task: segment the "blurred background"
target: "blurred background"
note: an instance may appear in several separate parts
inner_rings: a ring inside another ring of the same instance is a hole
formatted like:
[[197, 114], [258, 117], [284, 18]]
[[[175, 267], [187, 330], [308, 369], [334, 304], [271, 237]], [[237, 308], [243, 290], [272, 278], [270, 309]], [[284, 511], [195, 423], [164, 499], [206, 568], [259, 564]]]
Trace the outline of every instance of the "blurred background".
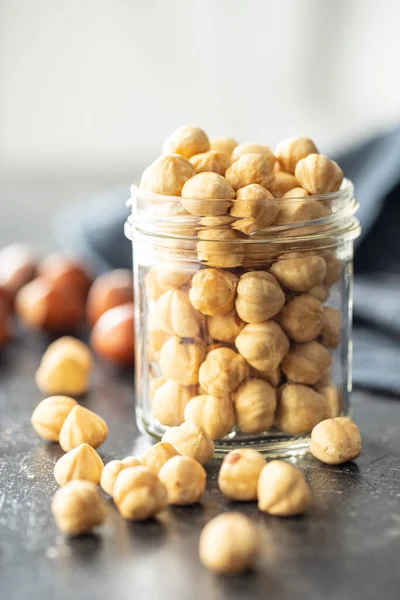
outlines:
[[271, 144], [290, 135], [306, 135], [315, 138], [321, 151], [334, 153], [378, 131], [384, 131], [400, 120], [399, 34], [400, 10], [399, 0], [273, 0], [84, 0], [0, 0], [0, 246], [19, 238], [47, 246], [50, 242], [50, 219], [61, 207], [103, 194], [106, 189], [127, 187], [160, 151], [161, 141], [182, 123], [202, 126], [209, 135], [230, 135], [240, 140]]

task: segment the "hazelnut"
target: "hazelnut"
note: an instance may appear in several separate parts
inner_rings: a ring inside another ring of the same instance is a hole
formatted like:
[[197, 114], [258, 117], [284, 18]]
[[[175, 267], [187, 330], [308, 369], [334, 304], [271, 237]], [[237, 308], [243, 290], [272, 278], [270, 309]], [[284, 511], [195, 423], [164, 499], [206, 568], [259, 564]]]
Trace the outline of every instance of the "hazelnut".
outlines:
[[251, 366], [250, 371], [250, 375], [255, 378], [263, 379], [269, 383], [275, 388], [279, 386], [281, 379], [281, 372], [279, 367], [270, 371], [259, 370]]
[[190, 300], [195, 308], [204, 314], [210, 316], [223, 315], [231, 311], [234, 305], [235, 295], [238, 278], [232, 273], [212, 268], [199, 270], [193, 277], [189, 294]]
[[200, 560], [205, 567], [218, 574], [231, 574], [243, 572], [250, 568], [259, 550], [259, 535], [255, 526], [249, 518], [239, 513], [230, 512], [218, 515], [205, 526], [200, 536], [199, 551]]
[[147, 297], [150, 299], [157, 301], [161, 295], [165, 293], [170, 286], [162, 286], [159, 282], [157, 276], [157, 272], [155, 267], [152, 267], [146, 274], [144, 280], [145, 289]]
[[62, 449], [67, 452], [75, 448], [81, 444], [86, 443], [95, 448], [101, 445], [107, 437], [108, 433], [108, 427], [105, 421], [97, 414], [77, 404], [69, 413], [61, 428], [59, 436], [59, 443]]
[[258, 452], [252, 449], [245, 448], [241, 448], [230, 452], [225, 456], [220, 469], [218, 480], [219, 487], [224, 496], [232, 500], [241, 501], [250, 501], [257, 500], [257, 485], [259, 476], [266, 463], [264, 457]]
[[167, 491], [164, 485], [160, 481], [157, 476], [146, 467], [142, 466], [134, 466], [122, 470], [118, 475], [113, 488], [113, 499], [120, 513], [125, 519], [142, 521], [152, 517], [167, 506]]
[[152, 411], [154, 416], [162, 425], [169, 426], [177, 426], [183, 423], [184, 419], [184, 414], [185, 408], [190, 399], [196, 395], [196, 386], [185, 386], [180, 384], [176, 381], [169, 379], [162, 384], [155, 392], [152, 404]]
[[235, 344], [240, 353], [247, 361], [251, 366], [262, 371], [274, 371], [279, 365], [289, 350], [289, 340], [279, 325], [273, 321], [268, 321], [263, 323], [246, 325], [236, 339]]
[[275, 176], [269, 164], [268, 160], [264, 155], [257, 153], [250, 153], [242, 156], [228, 168], [225, 175], [227, 180], [235, 191], [250, 184], [259, 184], [272, 193], [275, 187]]
[[4, 248], [0, 252], [0, 284], [6, 291], [10, 298], [12, 303], [19, 290], [33, 279], [36, 275], [36, 261], [30, 249], [23, 244], [15, 243]]
[[114, 485], [118, 475], [124, 469], [131, 467], [140, 466], [141, 462], [134, 457], [128, 457], [122, 460], [113, 460], [106, 464], [103, 469], [101, 474], [100, 483], [103, 490], [108, 494], [112, 496], [113, 492]]
[[206, 472], [203, 466], [198, 462], [192, 458], [187, 456], [176, 456], [167, 461], [159, 472], [159, 478], [161, 482], [167, 490], [168, 496], [168, 503], [176, 505], [187, 505], [199, 502], [205, 491], [206, 483]]
[[190, 386], [198, 383], [199, 372], [199, 368], [204, 358], [205, 350], [202, 345], [195, 343], [185, 343], [180, 338], [173, 336], [161, 347], [159, 362], [162, 375], [165, 379], [172, 379], [184, 386]]
[[296, 296], [285, 305], [281, 311], [279, 317], [279, 323], [283, 329], [294, 342], [307, 342], [316, 338], [320, 334], [322, 323], [322, 306], [321, 302], [309, 294], [300, 294], [302, 295]]
[[55, 465], [54, 472], [55, 479], [61, 487], [72, 480], [83, 480], [90, 481], [97, 485], [100, 481], [101, 474], [104, 467], [103, 461], [99, 455], [92, 447], [85, 443], [79, 444], [79, 446], [68, 452], [59, 459]]
[[314, 154], [318, 152], [314, 143], [310, 138], [304, 137], [295, 137], [284, 140], [278, 144], [275, 151], [275, 155], [279, 162], [280, 169], [288, 173], [293, 174], [295, 173], [296, 166], [299, 161], [311, 154]]
[[222, 342], [233, 344], [237, 336], [246, 324], [239, 317], [235, 308], [234, 308], [226, 314], [208, 317], [208, 330], [211, 337], [215, 340]]
[[341, 326], [341, 315], [339, 310], [329, 306], [323, 307], [322, 316], [322, 327], [320, 333], [322, 343], [329, 348], [333, 349], [337, 348], [340, 342]]
[[274, 171], [276, 184], [274, 192], [274, 198], [282, 198], [286, 193], [295, 188], [299, 187], [299, 184], [297, 180], [294, 175], [287, 173], [283, 171]]
[[108, 310], [97, 320], [91, 334], [90, 342], [97, 355], [107, 361], [117, 364], [129, 366], [133, 366], [134, 354], [134, 306], [131, 302]]
[[219, 137], [214, 137], [210, 139], [210, 149], [217, 151], [222, 152], [228, 155], [228, 157], [231, 157], [233, 150], [237, 147], [237, 143], [234, 139], [224, 136]]
[[222, 215], [220, 216], [216, 216], [202, 217], [199, 219], [199, 223], [202, 227], [209, 228], [225, 229], [235, 221], [235, 219], [229, 215]]
[[343, 262], [334, 255], [329, 255], [324, 257], [325, 259], [327, 269], [325, 278], [323, 283], [327, 286], [332, 286], [340, 279], [342, 271]]
[[295, 175], [301, 186], [307, 190], [311, 194], [321, 194], [334, 192], [339, 190], [343, 180], [343, 173], [338, 164], [334, 161], [329, 160], [329, 158], [321, 154], [311, 153], [296, 164]]
[[275, 277], [269, 273], [264, 271], [254, 271], [245, 273], [240, 277], [237, 289], [237, 298], [235, 304], [239, 317], [243, 320], [249, 323], [260, 323], [274, 317], [282, 308], [285, 303], [285, 295]]
[[275, 157], [271, 150], [268, 146], [264, 145], [257, 144], [251, 143], [244, 143], [235, 147], [233, 151], [231, 157], [232, 162], [238, 161], [242, 156], [249, 154], [259, 154], [265, 157], [267, 161], [269, 167], [272, 171], [275, 161]]
[[33, 412], [31, 419], [31, 423], [33, 428], [38, 435], [44, 439], [50, 441], [58, 442], [61, 428], [69, 413], [78, 404], [75, 400], [66, 396], [54, 396], [45, 399], [38, 404]]
[[4, 302], [0, 296], [0, 349], [8, 343], [12, 339], [13, 335], [13, 327], [11, 317], [9, 313], [9, 309]]
[[324, 373], [332, 365], [332, 357], [328, 350], [321, 344], [315, 341], [312, 341], [301, 344], [294, 344], [282, 362], [282, 371], [290, 381], [304, 384], [313, 385], [317, 383]]
[[198, 254], [198, 259], [203, 263], [210, 267], [223, 268], [233, 268], [239, 266], [243, 261], [243, 250], [240, 243], [238, 233], [231, 229], [206, 229], [199, 231], [198, 236], [201, 241], [197, 243], [196, 247]]
[[324, 402], [324, 412], [323, 419], [330, 419], [338, 417], [341, 413], [343, 409], [343, 399], [337, 387], [331, 382], [327, 383], [323, 382], [322, 384], [318, 383], [316, 390], [323, 396]]
[[60, 253], [55, 253], [42, 260], [39, 266], [39, 276], [44, 278], [53, 283], [54, 286], [65, 291], [71, 291], [71, 290], [85, 299], [92, 283], [92, 279], [83, 265], [67, 257]]
[[177, 427], [172, 427], [165, 432], [161, 441], [170, 443], [182, 456], [189, 456], [196, 460], [203, 465], [211, 460], [214, 454], [214, 443], [210, 436], [199, 426], [195, 424], [185, 422]]
[[260, 433], [267, 430], [273, 425], [277, 400], [275, 388], [269, 383], [261, 379], [251, 378], [242, 383], [233, 396], [237, 426], [243, 433], [252, 434]]
[[312, 296], [318, 300], [322, 303], [326, 301], [329, 296], [329, 288], [323, 284], [319, 284], [311, 288], [308, 292], [308, 294]]
[[231, 162], [230, 157], [225, 153], [214, 150], [210, 150], [206, 152], [194, 155], [189, 159], [194, 169], [196, 174], [204, 172], [214, 172], [223, 176], [227, 168], [230, 166]]
[[339, 417], [325, 420], [315, 426], [311, 434], [311, 440], [310, 449], [312, 454], [319, 460], [328, 464], [337, 465], [355, 459], [361, 454], [362, 444], [361, 435], [358, 427], [352, 420], [346, 417]]
[[203, 389], [209, 394], [219, 396], [223, 396], [236, 390], [240, 384], [248, 375], [249, 371], [249, 367], [246, 361], [241, 355], [226, 347], [221, 347], [209, 351], [203, 363], [201, 364], [199, 372], [199, 382]]
[[90, 326], [94, 325], [101, 315], [110, 309], [120, 305], [133, 302], [133, 284], [131, 272], [127, 269], [118, 269], [113, 271], [102, 274], [97, 278], [91, 287], [88, 296], [86, 306], [86, 313], [88, 322]]
[[209, 395], [200, 395], [192, 398], [185, 407], [184, 415], [185, 421], [199, 425], [213, 440], [220, 439], [226, 436], [231, 430], [235, 423], [235, 415], [233, 405], [231, 399], [227, 396], [221, 397], [217, 397]]
[[204, 317], [199, 311], [195, 310], [189, 299], [188, 292], [175, 289], [170, 289], [157, 300], [157, 318], [160, 329], [170, 335], [175, 335], [179, 337], [194, 338], [199, 337], [204, 321]]
[[278, 205], [271, 193], [259, 184], [251, 184], [237, 190], [236, 198], [230, 211], [230, 214], [235, 217], [241, 217], [241, 219], [235, 222], [233, 227], [248, 235], [258, 229], [263, 229], [275, 221], [279, 211]]
[[258, 482], [258, 505], [259, 509], [272, 515], [279, 516], [293, 516], [303, 514], [309, 507], [312, 501], [311, 491], [301, 470], [286, 462], [281, 460], [273, 460], [266, 465], [261, 472]]
[[150, 362], [158, 362], [159, 358], [159, 353], [162, 347], [167, 340], [171, 337], [163, 331], [159, 330], [148, 330], [147, 341], [147, 360]]
[[87, 344], [79, 339], [71, 336], [64, 336], [57, 339], [48, 346], [42, 357], [42, 361], [44, 361], [51, 357], [52, 355], [62, 351], [63, 353], [73, 355], [78, 359], [83, 368], [89, 371], [93, 369], [94, 363], [92, 354]]
[[310, 221], [321, 219], [329, 215], [329, 211], [320, 200], [314, 200], [309, 197], [307, 192], [299, 187], [291, 190], [284, 195], [280, 204], [279, 205], [279, 213], [274, 224], [283, 224]]
[[211, 172], [204, 172], [196, 175], [187, 181], [182, 190], [182, 203], [184, 207], [189, 213], [199, 216], [215, 216], [224, 215], [232, 204], [230, 200], [235, 197], [235, 193], [230, 184], [225, 178], [217, 173]]
[[208, 138], [204, 131], [200, 128], [189, 126], [179, 126], [165, 141], [162, 148], [162, 154], [178, 154], [188, 158], [192, 157], [193, 155], [208, 151], [210, 146]]
[[160, 291], [163, 290], [159, 295], [160, 295], [170, 288], [179, 288], [186, 284], [191, 279], [198, 267], [197, 265], [182, 261], [174, 260], [163, 260], [158, 262], [156, 268], [156, 277]]
[[302, 256], [295, 253], [288, 253], [283, 257], [272, 265], [270, 269], [271, 273], [277, 278], [280, 283], [288, 288], [297, 292], [305, 292], [311, 289], [315, 286], [323, 282], [326, 272], [326, 265], [325, 260], [321, 256], [307, 255]]
[[193, 167], [187, 159], [180, 155], [171, 153], [170, 155], [158, 157], [143, 173], [140, 184], [140, 188], [145, 191], [170, 196], [180, 196], [184, 185], [195, 173]]
[[314, 426], [322, 420], [325, 410], [323, 396], [308, 386], [296, 384], [285, 384], [281, 390], [277, 414], [277, 426], [286, 433], [293, 434], [299, 434], [311, 431]]
[[142, 463], [152, 472], [156, 475], [158, 475], [161, 469], [170, 459], [179, 455], [175, 448], [170, 444], [165, 442], [159, 442], [154, 445], [148, 450], [144, 454], [141, 458]]
[[65, 533], [72, 536], [79, 535], [87, 532], [104, 521], [106, 514], [106, 510], [104, 502], [95, 484], [89, 481], [74, 480], [58, 490], [53, 499], [52, 504], [52, 511], [58, 528]]

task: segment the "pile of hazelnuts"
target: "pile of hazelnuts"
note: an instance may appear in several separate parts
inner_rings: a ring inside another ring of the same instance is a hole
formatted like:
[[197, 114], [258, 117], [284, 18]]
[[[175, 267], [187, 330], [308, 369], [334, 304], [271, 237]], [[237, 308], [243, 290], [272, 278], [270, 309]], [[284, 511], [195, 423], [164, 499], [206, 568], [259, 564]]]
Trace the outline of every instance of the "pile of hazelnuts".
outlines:
[[61, 253], [54, 254], [38, 261], [30, 248], [23, 244], [15, 243], [0, 250], [0, 349], [13, 339], [15, 332], [15, 317], [27, 328], [58, 337], [64, 334], [82, 334], [88, 326], [91, 330], [91, 344], [96, 353], [104, 360], [123, 365], [133, 366], [134, 348], [134, 313], [132, 272], [123, 268], [105, 273], [94, 280], [88, 268], [79, 262]]

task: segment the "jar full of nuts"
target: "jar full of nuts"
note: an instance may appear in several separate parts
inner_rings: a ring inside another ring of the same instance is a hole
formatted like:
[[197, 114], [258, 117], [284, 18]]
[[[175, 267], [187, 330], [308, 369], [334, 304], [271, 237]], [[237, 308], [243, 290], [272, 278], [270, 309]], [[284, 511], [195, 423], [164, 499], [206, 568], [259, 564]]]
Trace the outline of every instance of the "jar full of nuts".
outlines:
[[168, 428], [181, 425], [184, 421], [198, 425], [214, 439], [216, 452], [221, 455], [243, 445], [269, 454], [282, 455], [302, 452], [308, 447], [311, 429], [322, 420], [348, 414], [351, 385], [351, 310], [353, 241], [360, 234], [360, 225], [354, 215], [358, 207], [352, 185], [335, 162], [319, 152], [310, 138], [291, 138], [280, 143], [273, 152], [267, 145], [248, 143], [238, 144], [231, 138], [210, 138], [197, 127], [180, 127], [164, 143], [161, 156], [145, 170], [139, 184], [131, 187], [131, 213], [124, 231], [133, 244], [136, 312], [136, 412], [139, 429], [159, 440]]

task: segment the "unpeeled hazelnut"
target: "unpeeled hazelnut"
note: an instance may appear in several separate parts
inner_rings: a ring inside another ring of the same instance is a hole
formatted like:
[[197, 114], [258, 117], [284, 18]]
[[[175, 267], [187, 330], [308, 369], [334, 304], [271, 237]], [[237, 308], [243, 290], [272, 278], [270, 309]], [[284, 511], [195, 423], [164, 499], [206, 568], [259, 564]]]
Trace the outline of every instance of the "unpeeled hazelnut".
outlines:
[[139, 466], [143, 463], [134, 457], [127, 457], [122, 460], [113, 460], [107, 463], [104, 467], [102, 471], [100, 480], [100, 484], [103, 490], [108, 494], [112, 496], [113, 494], [113, 490], [117, 477], [122, 470], [131, 467]]
[[336, 417], [338, 418], [328, 419], [323, 421], [314, 427], [311, 437], [310, 451], [317, 459], [328, 464], [337, 465], [355, 459], [361, 454], [362, 444], [361, 435], [358, 427], [352, 420], [346, 417]]
[[204, 314], [210, 316], [223, 315], [229, 312], [234, 306], [235, 295], [238, 278], [232, 273], [212, 268], [199, 270], [193, 277], [189, 294], [190, 300], [195, 308]]
[[82, 443], [77, 447], [63, 455], [57, 462], [54, 468], [54, 476], [58, 484], [62, 486], [73, 480], [83, 480], [90, 481], [97, 485], [99, 484], [104, 464], [98, 453], [88, 444]]
[[239, 513], [225, 513], [217, 516], [204, 527], [200, 537], [199, 550], [200, 560], [205, 567], [218, 574], [230, 574], [243, 572], [250, 568], [259, 550], [259, 536], [256, 528], [250, 519]]
[[182, 385], [176, 381], [169, 379], [160, 385], [155, 392], [151, 407], [154, 416], [162, 425], [169, 426], [177, 426], [183, 423], [184, 419], [184, 412], [187, 404], [196, 394], [196, 386], [186, 386]]
[[189, 299], [188, 292], [176, 289], [170, 289], [157, 300], [157, 321], [160, 328], [169, 335], [175, 335], [182, 338], [195, 338], [199, 336], [204, 322], [204, 316], [194, 308]]
[[320, 332], [321, 340], [323, 344], [329, 348], [333, 349], [337, 348], [340, 342], [341, 326], [341, 315], [339, 310], [329, 306], [323, 307], [322, 316], [322, 326]]
[[59, 435], [59, 443], [62, 449], [67, 452], [75, 448], [81, 444], [86, 443], [95, 448], [101, 445], [107, 437], [108, 433], [108, 427], [105, 421], [96, 413], [84, 407], [77, 405], [72, 408], [62, 426]]
[[180, 196], [184, 185], [195, 173], [193, 167], [187, 159], [180, 155], [171, 153], [170, 155], [158, 157], [143, 173], [140, 184], [140, 188], [145, 191], [170, 196]]
[[313, 385], [317, 383], [327, 369], [329, 369], [332, 363], [332, 357], [328, 350], [321, 344], [315, 341], [311, 341], [301, 344], [294, 344], [282, 362], [282, 371], [290, 381], [309, 385]]
[[313, 340], [319, 335], [322, 325], [322, 306], [321, 302], [309, 294], [300, 294], [302, 295], [296, 296], [285, 305], [281, 311], [279, 317], [279, 323], [283, 329], [294, 342], [307, 342]]
[[227, 169], [225, 176], [235, 191], [250, 184], [259, 184], [272, 193], [275, 187], [275, 176], [269, 164], [268, 160], [264, 155], [257, 153], [250, 153], [242, 156]]
[[322, 384], [319, 382], [316, 389], [322, 396], [324, 400], [324, 412], [323, 419], [330, 419], [338, 417], [341, 413], [343, 409], [343, 399], [336, 385], [330, 382], [328, 383], [323, 382]]
[[86, 314], [89, 325], [93, 326], [100, 316], [108, 310], [120, 305], [133, 302], [133, 284], [131, 272], [127, 269], [119, 269], [104, 273], [97, 278], [92, 285], [89, 291], [86, 304]]
[[199, 382], [202, 387], [208, 394], [218, 396], [223, 396], [231, 393], [236, 390], [242, 381], [248, 376], [249, 370], [247, 362], [241, 355], [226, 347], [222, 347], [211, 350], [207, 355], [199, 370]]
[[152, 517], [166, 507], [167, 503], [167, 491], [164, 485], [160, 481], [157, 476], [146, 467], [142, 466], [134, 466], [122, 470], [118, 475], [113, 488], [113, 499], [120, 513], [125, 519], [142, 521]]
[[41, 401], [36, 407], [31, 418], [31, 424], [38, 435], [44, 439], [50, 441], [58, 442], [61, 428], [68, 415], [77, 403], [74, 399], [66, 396], [53, 396]]
[[314, 143], [310, 138], [304, 137], [294, 137], [282, 141], [276, 146], [275, 155], [279, 162], [281, 170], [291, 174], [295, 173], [296, 166], [299, 161], [311, 154], [314, 154], [318, 152]]
[[245, 325], [244, 321], [240, 319], [235, 308], [223, 315], [210, 316], [207, 321], [208, 323], [208, 330], [211, 337], [215, 340], [233, 344], [236, 338]]
[[245, 273], [240, 277], [237, 288], [237, 298], [235, 303], [236, 309], [240, 318], [248, 323], [260, 323], [274, 317], [282, 308], [285, 303], [285, 295], [275, 277], [269, 273], [264, 271], [254, 271]]
[[182, 190], [182, 203], [184, 207], [189, 213], [199, 216], [215, 216], [224, 215], [232, 204], [231, 200], [235, 197], [235, 193], [230, 184], [223, 176], [213, 172], [203, 172], [196, 175], [187, 181]]
[[249, 154], [260, 154], [266, 158], [269, 167], [272, 171], [275, 161], [275, 157], [271, 150], [268, 146], [264, 145], [257, 144], [251, 143], [244, 143], [235, 147], [232, 153], [231, 158], [232, 162], [239, 160], [243, 156]]
[[257, 500], [257, 487], [259, 475], [266, 464], [264, 457], [258, 452], [252, 449], [245, 448], [241, 448], [229, 452], [225, 457], [221, 465], [218, 480], [219, 487], [224, 496], [232, 500], [243, 501], [248, 501]]
[[334, 192], [339, 190], [343, 180], [343, 173], [338, 164], [334, 161], [329, 160], [329, 158], [323, 155], [312, 153], [298, 162], [295, 171], [295, 175], [301, 186], [307, 190], [312, 195]]
[[293, 434], [299, 434], [311, 431], [313, 427], [323, 419], [325, 408], [323, 396], [310, 387], [299, 384], [285, 384], [281, 390], [277, 414], [277, 426], [286, 433]]
[[200, 395], [192, 398], [185, 407], [184, 416], [186, 422], [197, 424], [214, 440], [224, 438], [231, 430], [235, 423], [235, 415], [233, 405], [231, 399], [227, 396], [221, 397], [217, 397], [209, 395]]
[[212, 150], [219, 151], [225, 153], [229, 157], [231, 157], [233, 151], [238, 145], [236, 141], [229, 137], [221, 136], [219, 137], [214, 137], [210, 139], [210, 149]]
[[187, 456], [175, 456], [166, 462], [159, 472], [158, 476], [162, 484], [164, 484], [168, 494], [168, 503], [176, 505], [187, 505], [199, 502], [205, 491], [206, 483], [206, 472], [203, 466], [198, 462], [192, 458]]
[[272, 372], [277, 368], [289, 350], [289, 339], [278, 324], [273, 321], [265, 321], [267, 322], [256, 324], [249, 324], [245, 326], [236, 339], [235, 343], [240, 353], [247, 361], [251, 366], [262, 371]]
[[297, 292], [306, 292], [324, 281], [326, 273], [326, 264], [324, 258], [320, 256], [302, 256], [295, 253], [289, 253], [273, 264], [270, 270], [273, 275], [277, 278], [280, 283], [288, 288]]
[[175, 448], [170, 444], [166, 442], [158, 442], [150, 448], [141, 456], [141, 460], [142, 464], [148, 468], [152, 472], [157, 475], [164, 465], [172, 458], [179, 455]]
[[293, 516], [303, 514], [309, 507], [312, 501], [312, 497], [310, 489], [301, 470], [284, 461], [278, 460], [273, 460], [264, 467], [260, 475], [258, 482], [258, 505], [259, 509], [272, 515], [279, 516]]
[[206, 152], [194, 155], [189, 159], [194, 169], [195, 173], [210, 172], [214, 172], [220, 175], [225, 175], [226, 169], [230, 166], [231, 162], [230, 158], [227, 154], [220, 151], [210, 150]]
[[34, 256], [30, 249], [23, 244], [14, 243], [4, 248], [0, 251], [0, 284], [6, 291], [9, 296], [11, 303], [13, 303], [15, 296], [19, 290], [36, 276], [36, 261]]
[[105, 518], [106, 514], [105, 504], [95, 484], [89, 481], [74, 480], [58, 490], [53, 499], [52, 504], [52, 511], [58, 528], [65, 533], [72, 536], [79, 535], [91, 530], [94, 527], [101, 524]]
[[196, 460], [203, 465], [210, 461], [214, 454], [214, 443], [210, 436], [199, 426], [195, 424], [185, 422], [178, 427], [172, 427], [165, 432], [161, 441], [170, 443], [182, 456], [189, 456]]
[[58, 289], [62, 289], [66, 292], [72, 291], [78, 294], [85, 300], [92, 283], [92, 278], [84, 266], [75, 260], [69, 258], [60, 253], [56, 253], [49, 256], [42, 260], [39, 266], [39, 275], [52, 283]]
[[251, 184], [237, 190], [236, 198], [230, 211], [230, 214], [235, 217], [241, 217], [241, 219], [235, 222], [233, 227], [244, 233], [249, 234], [258, 229], [263, 229], [275, 221], [279, 211], [277, 202], [268, 190], [258, 184]]
[[107, 310], [96, 322], [91, 334], [91, 344], [96, 353], [104, 360], [117, 364], [129, 366], [133, 365], [134, 357], [134, 307], [133, 303], [127, 303]]
[[287, 173], [283, 171], [274, 171], [276, 185], [274, 191], [274, 198], [282, 198], [286, 193], [295, 188], [300, 186], [298, 182], [294, 175]]
[[252, 434], [260, 433], [267, 430], [273, 425], [277, 400], [275, 388], [269, 383], [262, 379], [251, 378], [243, 382], [233, 395], [237, 426], [243, 433]]
[[202, 345], [195, 343], [185, 343], [179, 337], [173, 336], [162, 347], [160, 353], [159, 363], [162, 375], [166, 379], [172, 379], [184, 386], [190, 386], [198, 383], [199, 371], [200, 364], [202, 363], [205, 354], [205, 350]]
[[202, 129], [190, 126], [180, 126], [167, 138], [163, 144], [162, 149], [162, 154], [178, 154], [188, 158], [196, 154], [208, 151], [210, 146], [208, 137]]

